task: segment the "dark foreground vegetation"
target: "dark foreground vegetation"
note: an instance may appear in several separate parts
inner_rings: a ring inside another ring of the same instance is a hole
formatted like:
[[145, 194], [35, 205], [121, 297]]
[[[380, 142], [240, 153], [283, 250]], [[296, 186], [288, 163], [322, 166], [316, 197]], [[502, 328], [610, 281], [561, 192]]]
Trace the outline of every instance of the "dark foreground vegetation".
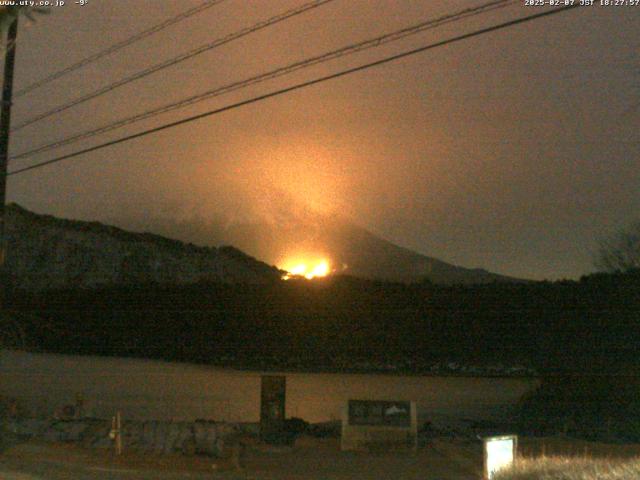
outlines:
[[127, 356], [251, 367], [259, 366], [342, 369], [363, 368], [369, 364], [383, 364], [401, 371], [424, 371], [437, 362], [468, 365], [479, 364], [525, 365], [543, 373], [591, 373], [630, 372], [640, 365], [637, 349], [640, 338], [640, 271], [623, 274], [596, 274], [574, 281], [442, 287], [429, 284], [391, 284], [344, 277], [310, 281], [280, 281], [265, 285], [238, 285], [206, 283], [175, 287], [145, 285], [89, 290], [70, 290], [38, 292], [8, 291], [6, 306], [16, 315], [30, 345], [48, 352]]
[[640, 271], [619, 274], [595, 274], [573, 281], [442, 287], [427, 283], [407, 285], [368, 281], [340, 276], [319, 281], [280, 281], [260, 286], [205, 283], [175, 287], [144, 285], [130, 287], [39, 292], [8, 291], [7, 305], [22, 329], [19, 338], [30, 348], [48, 352], [139, 357], [213, 364], [243, 368], [458, 374], [530, 374], [533, 368], [543, 379], [542, 387], [523, 403], [521, 425], [528, 433], [547, 434], [559, 432], [583, 437], [640, 440], [640, 390], [638, 376], [640, 369]]

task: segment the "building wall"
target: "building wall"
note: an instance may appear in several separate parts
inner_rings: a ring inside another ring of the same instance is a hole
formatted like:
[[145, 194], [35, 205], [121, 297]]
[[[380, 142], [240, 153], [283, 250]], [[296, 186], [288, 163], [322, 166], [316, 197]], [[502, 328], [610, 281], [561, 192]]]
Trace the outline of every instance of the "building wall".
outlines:
[[419, 425], [428, 420], [443, 423], [461, 418], [488, 419], [499, 418], [509, 411], [524, 394], [532, 390], [539, 384], [536, 379], [508, 378], [466, 377], [335, 374], [287, 374], [287, 416], [296, 416], [312, 422], [340, 420], [343, 407], [349, 399], [406, 400], [416, 402]]
[[[261, 372], [251, 372], [205, 366], [146, 360], [24, 353], [19, 351], [3, 350], [0, 354], [0, 395], [18, 399], [21, 405], [34, 416], [49, 416], [64, 405], [75, 404], [78, 394], [85, 400], [85, 413], [99, 417], [109, 417], [119, 410], [126, 419], [191, 420], [202, 418], [231, 422], [259, 422]], [[286, 376], [286, 417], [299, 417], [311, 423], [341, 420], [342, 410], [348, 399], [411, 400], [416, 402], [419, 422], [431, 420], [441, 424], [461, 418], [490, 419], [503, 415], [520, 397], [539, 383], [534, 379], [416, 376], [360, 374], [281, 373]]]

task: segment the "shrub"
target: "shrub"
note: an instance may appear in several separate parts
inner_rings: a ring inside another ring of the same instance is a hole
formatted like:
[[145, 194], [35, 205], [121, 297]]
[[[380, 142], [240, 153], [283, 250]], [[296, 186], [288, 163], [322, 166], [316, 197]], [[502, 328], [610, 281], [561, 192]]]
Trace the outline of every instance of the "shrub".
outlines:
[[540, 387], [521, 402], [519, 410], [521, 432], [525, 434], [542, 435], [562, 434], [592, 440], [617, 441], [640, 441], [640, 386], [636, 377], [619, 375], [612, 376], [587, 376], [555, 377], [545, 380]]

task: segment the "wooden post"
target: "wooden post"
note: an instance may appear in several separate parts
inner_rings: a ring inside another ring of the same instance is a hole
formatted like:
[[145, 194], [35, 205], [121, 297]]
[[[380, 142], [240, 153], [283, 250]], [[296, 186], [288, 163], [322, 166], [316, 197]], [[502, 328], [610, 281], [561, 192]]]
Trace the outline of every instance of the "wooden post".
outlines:
[[18, 15], [9, 28], [7, 36], [6, 46], [3, 87], [2, 94], [2, 102], [0, 106], [0, 308], [4, 308], [4, 302], [5, 284], [7, 280], [5, 268], [5, 250], [6, 246], [5, 231], [5, 211], [7, 174], [9, 143], [10, 123], [12, 99], [13, 81], [18, 23]]
[[110, 437], [114, 442], [114, 449], [116, 455], [122, 455], [122, 448], [121, 425], [121, 416], [119, 410], [113, 418], [112, 416], [112, 424], [111, 428]]
[[122, 453], [122, 443], [121, 420], [121, 415], [119, 411], [116, 414], [116, 432], [115, 445], [116, 455], [121, 455]]

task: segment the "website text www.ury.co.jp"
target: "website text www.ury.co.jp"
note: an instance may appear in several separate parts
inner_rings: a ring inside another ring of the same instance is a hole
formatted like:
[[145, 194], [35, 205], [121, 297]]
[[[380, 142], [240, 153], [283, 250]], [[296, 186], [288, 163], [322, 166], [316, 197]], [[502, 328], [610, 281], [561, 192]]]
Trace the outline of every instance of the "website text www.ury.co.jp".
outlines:
[[42, 7], [58, 7], [63, 6], [68, 3], [74, 3], [80, 5], [88, 4], [88, 0], [81, 0], [77, 1], [73, 0], [0, 0], [0, 6], [12, 6], [33, 7], [37, 8]]

